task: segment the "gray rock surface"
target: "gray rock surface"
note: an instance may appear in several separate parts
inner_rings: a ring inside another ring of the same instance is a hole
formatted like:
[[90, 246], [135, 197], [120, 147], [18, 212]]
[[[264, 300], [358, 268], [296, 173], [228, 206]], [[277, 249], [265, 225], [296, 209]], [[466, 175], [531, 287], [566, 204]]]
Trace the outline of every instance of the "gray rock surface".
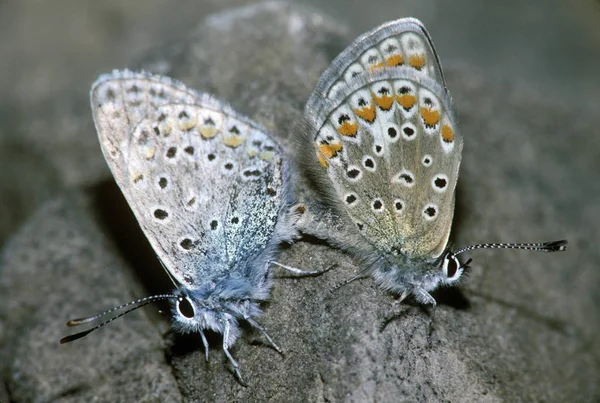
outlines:
[[[569, 239], [570, 251], [558, 255], [485, 250], [475, 254], [471, 275], [459, 289], [439, 291], [433, 336], [427, 337], [427, 313], [416, 306], [402, 306], [403, 315], [381, 330], [384, 319], [393, 313], [392, 298], [369, 281], [354, 282], [331, 294], [327, 290], [355, 273], [351, 258], [324, 245], [301, 242], [283, 250], [279, 261], [310, 270], [338, 263], [341, 267], [316, 279], [278, 279], [261, 323], [285, 350], [285, 358], [264, 344], [258, 333], [248, 330], [233, 350], [250, 385], [242, 388], [228, 369], [216, 337], [212, 339], [211, 360], [207, 365], [199, 339], [167, 334], [168, 323], [151, 308], [126, 316], [84, 339], [61, 347], [56, 341], [67, 332], [64, 320], [90, 314], [149, 293], [168, 291], [168, 284], [143, 240], [114, 184], [92, 179], [106, 177], [99, 148], [70, 151], [83, 161], [94, 152], [88, 180], [94, 187], [64, 192], [40, 208], [5, 246], [0, 262], [0, 357], [4, 389], [0, 389], [0, 401], [309, 401], [595, 401], [600, 395], [599, 287], [600, 273], [596, 267], [600, 257], [593, 241], [599, 239], [598, 123], [575, 110], [558, 109], [522, 89], [502, 83], [487, 83], [481, 74], [460, 66], [445, 66], [449, 87], [454, 97], [465, 141], [452, 241], [459, 246], [479, 242]], [[263, 124], [288, 147], [293, 143], [293, 123], [318, 77], [332, 59], [351, 39], [338, 25], [310, 11], [283, 3], [227, 11], [210, 17], [184, 40], [154, 49], [136, 65], [180, 79], [189, 86], [212, 93]], [[95, 137], [86, 105], [64, 124], [79, 128], [83, 144], [92, 144]], [[63, 167], [47, 175], [61, 184], [77, 159], [67, 159]]]

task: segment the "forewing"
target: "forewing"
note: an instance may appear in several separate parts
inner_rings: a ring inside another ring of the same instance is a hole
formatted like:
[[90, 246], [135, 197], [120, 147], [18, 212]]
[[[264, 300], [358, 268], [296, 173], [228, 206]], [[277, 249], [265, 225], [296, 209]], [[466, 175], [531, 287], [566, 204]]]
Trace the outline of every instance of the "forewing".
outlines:
[[412, 18], [405, 18], [388, 22], [360, 36], [337, 57], [322, 75], [315, 89], [306, 106], [307, 110], [317, 113], [328, 99], [338, 100], [337, 94], [353, 82], [356, 77], [387, 67], [405, 67], [428, 76], [445, 87], [442, 69], [431, 39], [426, 29], [419, 20]]
[[244, 270], [243, 264], [266, 246], [273, 232], [282, 203], [283, 189], [282, 157], [280, 149], [262, 128], [235, 113], [231, 108], [204, 94], [200, 94], [169, 78], [125, 71], [116, 71], [98, 78], [91, 91], [92, 110], [102, 149], [113, 174], [150, 243], [165, 266], [177, 281], [192, 289], [211, 278], [237, 270]]

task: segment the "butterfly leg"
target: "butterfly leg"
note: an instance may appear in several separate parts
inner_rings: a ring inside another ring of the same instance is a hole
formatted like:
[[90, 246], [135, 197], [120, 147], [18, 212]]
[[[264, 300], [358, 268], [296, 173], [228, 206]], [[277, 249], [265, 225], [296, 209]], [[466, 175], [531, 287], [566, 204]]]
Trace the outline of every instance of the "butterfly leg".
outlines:
[[323, 274], [329, 271], [333, 268], [337, 266], [337, 264], [334, 264], [328, 267], [323, 270], [319, 270], [311, 271], [303, 270], [290, 266], [285, 265], [275, 261], [270, 261], [269, 263], [273, 264], [278, 267], [288, 271], [297, 275], [301, 277], [305, 277], [318, 276]]
[[229, 345], [228, 340], [229, 342], [230, 328], [230, 323], [228, 320], [225, 322], [225, 326], [223, 334], [223, 350], [226, 356], [230, 362], [234, 369], [234, 371], [238, 380], [242, 385], [246, 387], [248, 386], [243, 379], [240, 372], [239, 365], [234, 359], [229, 351]]
[[209, 346], [205, 335], [201, 328], [199, 331], [205, 351], [205, 356], [207, 363], [209, 359]]
[[245, 317], [244, 319], [252, 326], [260, 331], [269, 342], [274, 349], [283, 356], [283, 352], [282, 350], [267, 333], [265, 328], [260, 325], [260, 324], [250, 317]]
[[432, 308], [429, 320], [428, 327], [428, 341], [431, 346], [431, 340], [433, 333], [433, 327], [435, 315], [437, 304], [436, 300], [426, 290], [422, 288], [416, 288], [413, 292], [419, 301], [425, 304], [431, 304]]

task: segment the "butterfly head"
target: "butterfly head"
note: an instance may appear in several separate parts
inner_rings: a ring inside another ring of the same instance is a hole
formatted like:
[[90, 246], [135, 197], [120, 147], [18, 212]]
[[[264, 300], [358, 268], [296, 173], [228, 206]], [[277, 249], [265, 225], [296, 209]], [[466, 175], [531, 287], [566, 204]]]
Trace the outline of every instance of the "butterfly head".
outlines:
[[441, 283], [445, 285], [451, 285], [456, 282], [460, 279], [471, 260], [470, 258], [463, 266], [460, 262], [454, 253], [448, 251], [444, 256], [442, 260], [440, 269]]
[[189, 333], [200, 332], [205, 329], [224, 334], [227, 330], [231, 339], [237, 338], [239, 320], [245, 320], [260, 315], [261, 311], [257, 301], [261, 299], [261, 295], [256, 295], [256, 289], [261, 288], [251, 284], [245, 279], [235, 279], [229, 277], [210, 282], [198, 289], [192, 289], [184, 287], [179, 288], [173, 293], [177, 298], [171, 299], [172, 319], [174, 328], [181, 333]]

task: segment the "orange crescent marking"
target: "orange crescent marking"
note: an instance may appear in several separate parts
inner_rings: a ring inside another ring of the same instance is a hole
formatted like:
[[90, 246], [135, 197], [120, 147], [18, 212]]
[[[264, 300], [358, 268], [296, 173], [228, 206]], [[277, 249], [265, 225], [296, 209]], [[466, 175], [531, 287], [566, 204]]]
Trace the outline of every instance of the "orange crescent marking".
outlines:
[[356, 136], [358, 129], [358, 123], [350, 123], [346, 121], [337, 129], [338, 133], [345, 136], [352, 137]]
[[392, 67], [402, 65], [404, 62], [402, 55], [396, 54], [397, 55], [392, 55], [387, 58], [385, 62], [388, 67]]
[[317, 151], [317, 156], [319, 163], [323, 168], [327, 168], [329, 164], [329, 163], [321, 153]]
[[425, 107], [421, 107], [421, 115], [426, 126], [431, 127], [435, 126], [439, 121], [440, 117], [440, 113], [439, 110], [435, 110]]
[[414, 67], [415, 69], [420, 70], [425, 66], [426, 62], [426, 58], [424, 54], [419, 54], [417, 55], [413, 55], [409, 56], [409, 62], [410, 66]]
[[319, 150], [323, 157], [329, 159], [335, 156], [338, 152], [342, 150], [343, 147], [341, 143], [335, 143], [333, 144], [321, 144], [318, 146]]
[[416, 102], [416, 97], [413, 95], [408, 94], [404, 94], [402, 95], [398, 95], [396, 98], [398, 103], [406, 110], [408, 110], [412, 108]]
[[452, 129], [449, 125], [445, 124], [444, 123], [441, 130], [442, 138], [444, 142], [449, 143], [453, 141], [455, 137]]
[[355, 109], [354, 111], [356, 115], [357, 115], [364, 120], [370, 123], [374, 121], [375, 117], [375, 105], [371, 105], [360, 109]]
[[369, 67], [369, 70], [372, 71], [385, 67], [385, 64], [383, 62], [379, 62]]
[[225, 136], [223, 139], [223, 143], [224, 141], [225, 145], [230, 147], [235, 148], [242, 144], [244, 142], [245, 138], [244, 136], [237, 136], [231, 135], [233, 136]]
[[390, 109], [394, 101], [393, 97], [388, 95], [384, 95], [380, 96], [374, 96], [374, 100], [377, 105], [382, 109], [386, 111]]

